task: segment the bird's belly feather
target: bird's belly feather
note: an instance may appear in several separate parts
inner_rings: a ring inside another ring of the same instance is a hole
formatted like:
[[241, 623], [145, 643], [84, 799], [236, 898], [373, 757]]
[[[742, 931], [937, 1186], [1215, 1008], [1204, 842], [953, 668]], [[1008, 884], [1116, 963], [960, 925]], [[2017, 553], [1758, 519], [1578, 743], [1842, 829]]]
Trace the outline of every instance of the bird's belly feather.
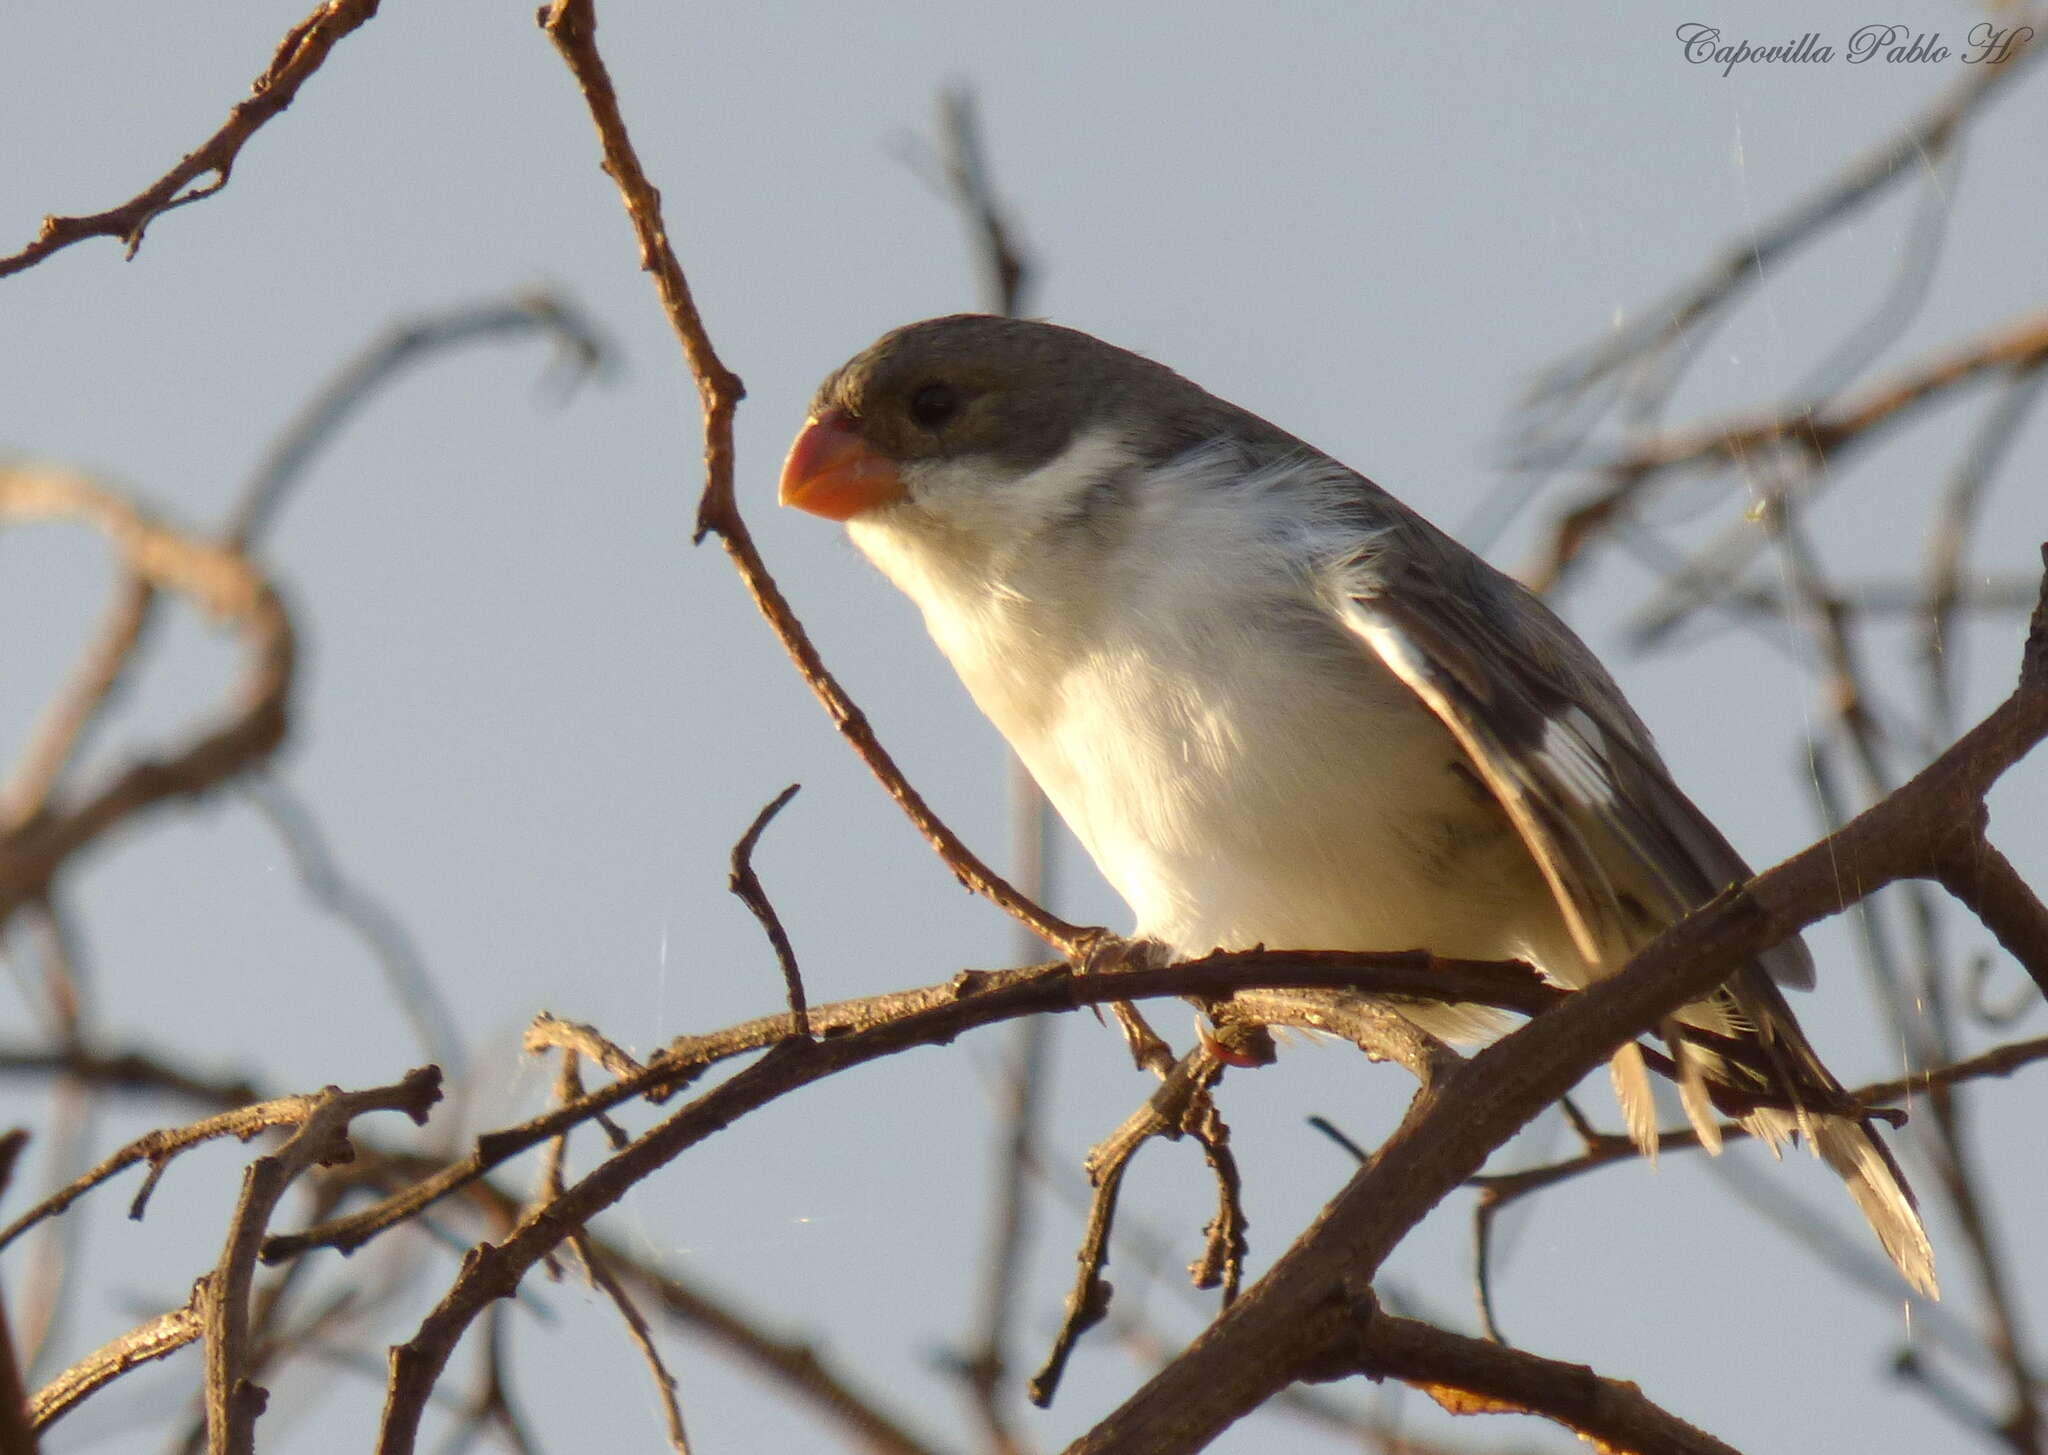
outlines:
[[1218, 947], [1414, 949], [1480, 957], [1513, 953], [1512, 908], [1528, 898], [1534, 870], [1497, 811], [1477, 800], [1453, 767], [1460, 751], [1423, 705], [1361, 653], [1321, 676], [1307, 698], [1298, 667], [1274, 668], [1267, 641], [1225, 635], [1194, 642], [1166, 638], [1098, 644], [1036, 682], [1028, 707], [983, 674], [962, 671], [983, 709], [998, 723], [1101, 870], [1136, 914], [1136, 930], [1190, 956]]
[[921, 608], [932, 637], [1134, 914], [1136, 931], [1188, 956], [1219, 948], [1428, 949], [1449, 956], [1545, 958], [1564, 930], [1543, 880], [1500, 809], [1478, 789], [1459, 748], [1426, 706], [1318, 608], [1312, 590], [1274, 592], [1298, 567], [1292, 556], [1265, 546], [1238, 515], [1156, 478], [1151, 509], [1180, 513], [1174, 557], [1118, 549], [1074, 569], [1057, 552], [1020, 553], [1020, 569], [966, 565], [912, 517], [852, 522], [856, 542]]

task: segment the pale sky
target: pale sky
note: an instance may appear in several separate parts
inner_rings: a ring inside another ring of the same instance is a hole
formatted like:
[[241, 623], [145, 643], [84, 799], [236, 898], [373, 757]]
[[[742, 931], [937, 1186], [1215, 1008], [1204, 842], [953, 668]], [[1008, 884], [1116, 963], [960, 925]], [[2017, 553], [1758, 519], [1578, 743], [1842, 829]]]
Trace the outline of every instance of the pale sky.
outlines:
[[[757, 856], [819, 1001], [921, 984], [1013, 958], [1006, 922], [960, 892], [830, 730], [715, 548], [688, 544], [699, 479], [696, 404], [567, 74], [521, 4], [389, 2], [245, 151], [223, 194], [158, 220], [134, 262], [93, 240], [0, 285], [0, 450], [98, 470], [182, 522], [214, 524], [295, 407], [384, 323], [544, 282], [567, 291], [618, 347], [616, 370], [565, 395], [539, 343], [476, 347], [432, 360], [358, 416], [280, 512], [262, 556], [295, 611], [306, 654], [282, 779], [315, 810], [344, 868], [407, 926], [469, 1039], [472, 1132], [535, 1107], [552, 1070], [517, 1058], [517, 1032], [540, 1009], [596, 1024], [636, 1051], [780, 1006], [773, 956], [724, 883], [731, 841], [785, 783], [805, 784]], [[1505, 420], [1533, 369], [1651, 302], [1956, 81], [1961, 63], [1690, 65], [1675, 30], [1694, 20], [1761, 44], [1893, 18], [1960, 42], [1979, 12], [1927, 3], [1894, 17], [1820, 0], [1653, 6], [603, 4], [599, 39], [715, 341], [750, 389], [738, 421], [742, 502], [792, 602], [913, 779], [971, 844], [1003, 852], [1002, 750], [893, 590], [826, 523], [773, 508], [774, 472], [819, 377], [891, 325], [977, 305], [979, 284], [957, 218], [907, 162], [945, 84], [975, 86], [1002, 194], [1040, 266], [1037, 311], [1153, 356], [1339, 456], [1454, 530], [1497, 482]], [[608, 1224], [616, 1235], [810, 1339], [937, 1440], [968, 1447], [960, 1396], [935, 1364], [968, 1330], [983, 1224], [998, 1032], [845, 1076], [726, 1132], [644, 1186]], [[1956, 1426], [1884, 1373], [1906, 1320], [1817, 1266], [1691, 1157], [1570, 1183], [1515, 1222], [1498, 1289], [1503, 1326], [1527, 1347], [1620, 1377], [1747, 1451], [1965, 1449]], [[423, 1056], [362, 943], [308, 905], [264, 820], [236, 793], [107, 845], [70, 878], [104, 1039], [162, 1045], [281, 1090], [390, 1081]], [[0, 253], [26, 242], [44, 212], [91, 212], [125, 199], [214, 128], [301, 5], [29, 0], [0, 48]], [[1782, 403], [1885, 296], [1926, 186], [1949, 198], [1950, 228], [1925, 305], [1889, 357], [1908, 361], [2040, 303], [2048, 83], [2036, 76], [1993, 107], [1959, 168], [1897, 193], [1788, 265], [1702, 353], [1673, 418]], [[1815, 836], [1797, 745], [1820, 709], [1811, 671], [1735, 632], [1650, 660], [1624, 653], [1619, 624], [1651, 578], [1612, 557], [1560, 606], [1615, 669], [1686, 787], [1760, 865]], [[1319, 1112], [1368, 1142], [1394, 1124], [1411, 1083], [1343, 1048], [1292, 1045], [1279, 1066], [1224, 1083], [1261, 1270], [1351, 1170], [1303, 1118]], [[572, 1286], [537, 1285], [513, 1336], [523, 1404], [547, 1450], [662, 1448], [646, 1377], [602, 1301]], [[174, 1166], [142, 1225], [122, 1220], [128, 1183], [93, 1199], [90, 1270], [63, 1343], [74, 1354], [187, 1296], [246, 1153], [231, 1146]], [[89, 536], [39, 528], [0, 535], [0, 752], [11, 753], [95, 621], [108, 578]], [[1148, 1092], [1111, 1032], [1077, 1016], [1058, 1025], [1051, 1180], [1018, 1347], [1033, 1362], [1055, 1328], [1080, 1226], [1069, 1205], [1083, 1154]], [[1815, 525], [1842, 573], [1905, 574], [1979, 401], [1856, 463]], [[703, 1452], [821, 1449], [809, 1416], [688, 1336], [664, 1336]], [[180, 614], [135, 705], [100, 742], [101, 762], [165, 741], [219, 699], [234, 648]], [[1845, 1082], [1898, 1074], [1840, 925], [1814, 935], [1821, 985], [1796, 1008]], [[381, 1377], [302, 1368], [276, 1389], [264, 1449], [365, 1449]], [[1424, 1315], [1472, 1328], [1467, 1202], [1454, 1198], [1409, 1240], [1384, 1277]], [[1155, 1145], [1130, 1178], [1125, 1216], [1170, 1241], [1169, 1269], [1197, 1253], [1211, 1195], [1195, 1148]], [[2048, 442], [2036, 419], [1992, 504], [1971, 563], [1986, 574], [2034, 569]], [[52, 1449], [155, 1448], [136, 1431], [182, 1414], [192, 1355], [67, 1419]], [[1145, 1373], [1105, 1332], [1083, 1341], [1057, 1405], [1022, 1428], [1052, 1450], [1118, 1402]], [[2041, 1158], [2021, 1154], [1993, 1180], [2026, 1301], [2048, 1299]], [[2039, 759], [2000, 789], [1993, 835], [2037, 885], [2048, 880]], [[1986, 1089], [1977, 1134], [1990, 1162], [2038, 1140], [2039, 1075]], [[1203, 1307], [1117, 1259], [1118, 1306], [1183, 1339]], [[1773, 1170], [1749, 1148], [1731, 1154], [1860, 1236], [1849, 1202], [1803, 1152]], [[1973, 710], [2009, 686], [2021, 632], [2010, 620], [1968, 635]], [[1531, 1422], [1445, 1423], [1407, 1397], [1418, 1427], [1481, 1446], [1577, 1448]], [[1684, 543], [1739, 512], [1739, 484], [1662, 501], [1653, 518]], [[1342, 1449], [1317, 1428], [1274, 1418], [1233, 1431], [1219, 1451]], [[1123, 907], [1070, 856], [1059, 912], [1125, 928]], [[103, 1117], [94, 1155], [166, 1116], [122, 1105]], [[1945, 1279], [1975, 1300], [1951, 1225], [1931, 1227]], [[1491, 550], [1512, 567], [1533, 538], [1526, 519]], [[441, 1257], [410, 1274], [424, 1290], [453, 1276]], [[1163, 1006], [1156, 1021], [1185, 1045], [1189, 1017]]]

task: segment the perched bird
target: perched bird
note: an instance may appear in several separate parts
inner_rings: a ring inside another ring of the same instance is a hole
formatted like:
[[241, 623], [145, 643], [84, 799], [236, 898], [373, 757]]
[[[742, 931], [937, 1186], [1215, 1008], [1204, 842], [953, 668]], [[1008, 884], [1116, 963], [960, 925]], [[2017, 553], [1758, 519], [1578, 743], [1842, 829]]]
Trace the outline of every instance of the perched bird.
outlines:
[[[781, 501], [846, 524], [856, 545], [920, 607], [931, 636], [1136, 917], [1136, 933], [1188, 958], [1219, 948], [1426, 949], [1448, 957], [1524, 959], [1569, 988], [1612, 974], [1664, 927], [1749, 872], [1735, 850], [1674, 784], [1645, 727], [1590, 650], [1540, 601], [1355, 471], [1150, 360], [1063, 326], [961, 314], [912, 324], [886, 335], [825, 380], [781, 473]], [[1909, 1284], [1933, 1294], [1932, 1252], [1896, 1162], [1806, 1041], [1778, 987], [1812, 985], [1813, 963], [1797, 939], [1778, 946], [1662, 1026], [1686, 1113], [1709, 1150], [1718, 1150], [1716, 1095], [1774, 1149], [1797, 1130], [1840, 1176]], [[1653, 1149], [1657, 1120], [1642, 1050], [1631, 1042], [1611, 1068], [1631, 1135]], [[1469, 1032], [1477, 1014], [1402, 1004], [1425, 1029]]]

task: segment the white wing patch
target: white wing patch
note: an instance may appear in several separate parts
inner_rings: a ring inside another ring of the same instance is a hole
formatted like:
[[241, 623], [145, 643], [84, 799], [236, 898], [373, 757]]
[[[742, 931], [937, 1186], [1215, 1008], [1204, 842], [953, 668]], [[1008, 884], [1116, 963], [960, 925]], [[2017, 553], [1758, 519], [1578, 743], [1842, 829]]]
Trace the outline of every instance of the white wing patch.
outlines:
[[1561, 715], [1547, 719], [1540, 751], [1557, 780], [1588, 804], [1606, 806], [1616, 802], [1616, 794], [1601, 755], [1593, 745], [1604, 741], [1597, 724], [1581, 709], [1572, 706]]
[[1505, 809], [1547, 882], [1581, 956], [1597, 971], [1614, 969], [1600, 929], [1615, 927], [1618, 901], [1606, 871], [1567, 811], [1555, 802], [1557, 787], [1571, 788], [1568, 776], [1561, 783], [1556, 758], [1570, 774], [1591, 775], [1601, 793], [1590, 801], [1574, 790], [1568, 796], [1595, 810], [1610, 795], [1590, 751], [1570, 728], [1552, 719], [1550, 727], [1577, 745], [1561, 757], [1546, 750], [1533, 765], [1502, 742], [1467, 699], [1485, 700], [1490, 684], [1460, 678], [1460, 663], [1432, 656], [1385, 608], [1384, 599], [1345, 593], [1338, 604], [1338, 617], [1436, 715], [1462, 747], [1490, 791]]

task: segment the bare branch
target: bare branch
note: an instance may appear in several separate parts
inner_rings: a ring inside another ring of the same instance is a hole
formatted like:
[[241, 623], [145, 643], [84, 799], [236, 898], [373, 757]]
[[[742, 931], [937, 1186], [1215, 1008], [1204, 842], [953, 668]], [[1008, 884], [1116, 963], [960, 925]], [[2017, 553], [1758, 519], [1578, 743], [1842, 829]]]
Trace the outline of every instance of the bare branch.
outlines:
[[578, 1232], [570, 1238], [571, 1245], [583, 1263], [591, 1284], [605, 1293], [620, 1313], [636, 1348], [649, 1368], [664, 1415], [670, 1447], [678, 1455], [690, 1455], [690, 1446], [677, 1393], [676, 1381], [662, 1360], [651, 1329], [627, 1290], [592, 1245], [588, 1233]]
[[40, 1432], [102, 1387], [141, 1364], [161, 1359], [202, 1337], [204, 1323], [194, 1304], [155, 1317], [98, 1349], [38, 1390], [30, 1404], [32, 1423]]
[[266, 760], [284, 737], [294, 658], [293, 636], [286, 613], [268, 582], [240, 552], [203, 542], [157, 522], [117, 494], [77, 475], [52, 469], [0, 466], [0, 522], [77, 518], [99, 529], [119, 552], [127, 570], [157, 588], [185, 594], [208, 613], [234, 623], [249, 641], [249, 659], [229, 720], [165, 759], [135, 762], [74, 801], [58, 805], [0, 835], [0, 924], [26, 901], [47, 897], [53, 877], [78, 851], [136, 812], [177, 799], [196, 796]]
[[809, 1014], [800, 971], [788, 936], [752, 865], [753, 852], [767, 826], [798, 792], [801, 785], [793, 783], [763, 807], [735, 845], [731, 855], [729, 887], [757, 919], [769, 941], [781, 969], [790, 1008], [792, 1034], [805, 1038], [811, 1034]]
[[[1123, 1177], [1138, 1152], [1152, 1138], [1179, 1139], [1207, 1101], [1207, 1090], [1221, 1073], [1222, 1063], [1206, 1044], [1180, 1058], [1151, 1098], [1090, 1153], [1085, 1166], [1093, 1191], [1077, 1261], [1077, 1278], [1066, 1300], [1064, 1319], [1043, 1365], [1026, 1387], [1031, 1402], [1042, 1408], [1051, 1405], [1070, 1355], [1081, 1335], [1106, 1317], [1113, 1289], [1100, 1275], [1108, 1260], [1111, 1236]], [[1232, 1257], [1241, 1254], [1242, 1209], [1236, 1209], [1230, 1230], [1238, 1235], [1228, 1250]], [[1226, 1188], [1226, 1199], [1234, 1192], [1234, 1186]]]
[[[1961, 387], [1998, 374], [2024, 380], [2048, 362], [2048, 311], [2035, 311], [1953, 346], [1837, 402], [1800, 401], [1791, 407], [1720, 420], [1650, 438], [1607, 465], [1604, 485], [1565, 513], [1553, 527], [1541, 561], [1524, 574], [1534, 589], [1551, 590], [1592, 539], [1624, 514], [1648, 484], [1680, 470], [1748, 466], [1762, 455], [1780, 451], [1805, 467], [1777, 495], [1838, 479], [1838, 472], [1816, 472], [1812, 467], [1880, 439], [1885, 431]], [[1639, 641], [1652, 642], [1703, 599], [1712, 599], [1723, 582], [1730, 582], [1762, 540], [1756, 531], [1747, 528], [1722, 535], [1671, 581], [1664, 593], [1670, 604], [1648, 610], [1634, 630]]]
[[1997, 92], [2038, 60], [2042, 46], [2021, 45], [1995, 63], [1973, 68], [1913, 123], [1851, 163], [1832, 183], [1804, 197], [1775, 218], [1748, 228], [1693, 280], [1667, 299], [1642, 311], [1636, 321], [1549, 369], [1529, 391], [1534, 405], [1579, 393], [1646, 352], [1666, 347], [1762, 275], [1768, 266], [1864, 204], [1944, 150]]
[[[11, 1327], [4, 1301], [0, 1299], [0, 1455], [36, 1455], [38, 1445], [23, 1381], [23, 1371], [16, 1352]], [[0, 1135], [0, 1192], [10, 1183], [19, 1154], [28, 1141], [28, 1133], [21, 1128]]]
[[1396, 1377], [1420, 1388], [1453, 1414], [1528, 1413], [1543, 1415], [1607, 1449], [1646, 1455], [1736, 1455], [1731, 1446], [1671, 1415], [1647, 1399], [1633, 1383], [1603, 1378], [1585, 1365], [1573, 1365], [1456, 1334], [1382, 1311], [1368, 1290], [1352, 1306], [1354, 1346], [1337, 1353], [1322, 1378], [1353, 1370], [1375, 1377]]
[[943, 90], [939, 97], [938, 139], [945, 180], [953, 200], [963, 215], [980, 260], [989, 312], [1019, 317], [1034, 279], [1031, 262], [1019, 243], [997, 197], [982, 138], [977, 98], [969, 88], [956, 87]]
[[467, 1058], [457, 1022], [406, 925], [372, 892], [343, 870], [332, 850], [317, 816], [278, 773], [253, 774], [245, 789], [248, 799], [284, 846], [307, 897], [354, 933], [370, 951], [394, 1000], [413, 1027], [423, 1053], [459, 1080]]
[[347, 1092], [331, 1087], [307, 1099], [300, 1128], [275, 1153], [256, 1159], [245, 1171], [243, 1188], [219, 1262], [194, 1290], [193, 1307], [201, 1323], [205, 1342], [207, 1423], [210, 1449], [218, 1455], [250, 1455], [254, 1448], [254, 1423], [267, 1402], [267, 1393], [248, 1377], [249, 1298], [260, 1246], [275, 1205], [297, 1176], [313, 1166], [352, 1158], [347, 1132], [354, 1118], [375, 1110], [401, 1110], [422, 1126], [432, 1105], [441, 1098], [439, 1068], [430, 1066], [414, 1071], [399, 1083], [362, 1092]]
[[289, 491], [299, 483], [312, 459], [379, 388], [434, 355], [470, 343], [539, 333], [552, 338], [578, 372], [596, 371], [603, 363], [610, 348], [596, 328], [570, 300], [545, 288], [508, 299], [489, 299], [397, 322], [384, 329], [307, 401], [279, 438], [270, 445], [243, 490], [224, 533], [229, 544], [246, 548], [266, 531]]
[[1028, 900], [968, 849], [908, 782], [874, 734], [866, 718], [824, 664], [762, 560], [737, 507], [734, 490], [733, 415], [745, 392], [740, 380], [719, 360], [667, 237], [658, 192], [647, 179], [627, 133], [609, 76], [595, 45], [595, 15], [590, 0], [556, 0], [542, 13], [542, 24], [578, 82], [597, 127], [608, 173], [615, 179], [640, 242], [641, 266], [650, 272], [698, 387], [704, 413], [706, 484], [699, 504], [696, 539], [716, 534], [762, 612], [840, 732], [963, 885], [997, 905], [1069, 958], [1084, 954], [1102, 935], [1065, 922]]
[[625, 1079], [641, 1077], [647, 1070], [640, 1062], [593, 1027], [580, 1023], [566, 1021], [542, 1011], [529, 1027], [523, 1039], [522, 1048], [531, 1054], [546, 1049], [560, 1049], [586, 1057], [615, 1077]]
[[[225, 187], [242, 146], [267, 122], [290, 105], [302, 84], [320, 67], [335, 44], [375, 15], [379, 0], [327, 0], [284, 35], [267, 69], [253, 82], [250, 96], [235, 104], [223, 126], [132, 200], [102, 213], [79, 216], [46, 216], [35, 240], [15, 254], [0, 259], [0, 278], [23, 270], [77, 241], [94, 236], [119, 237], [125, 244], [125, 257], [133, 259], [148, 225], [165, 212], [208, 197]], [[196, 187], [190, 184], [209, 172], [214, 180]]]
[[[1222, 997], [1243, 989], [1270, 986], [1342, 990], [1493, 1005], [1533, 1015], [1561, 1002], [1567, 994], [1542, 985], [1519, 964], [1442, 960], [1420, 953], [1259, 952], [1225, 952], [1178, 965], [1132, 970], [1116, 976], [1079, 976], [1064, 962], [997, 972], [964, 972], [946, 984], [811, 1008], [813, 1037], [857, 1050], [854, 1061], [865, 1061], [915, 1045], [944, 1044], [970, 1029], [1024, 1016], [1137, 999], [1186, 995]], [[647, 1065], [567, 1105], [480, 1137], [471, 1154], [369, 1208], [303, 1232], [274, 1236], [264, 1245], [264, 1261], [274, 1263], [322, 1245], [350, 1252], [436, 1201], [477, 1181], [492, 1168], [629, 1099], [685, 1087], [713, 1063], [779, 1045], [788, 1038], [788, 1015], [765, 1016], [709, 1035], [680, 1038]], [[595, 1033], [546, 1016], [528, 1031], [529, 1037], [583, 1049]]]
[[268, 1129], [305, 1124], [325, 1097], [324, 1093], [291, 1096], [241, 1107], [185, 1126], [153, 1131], [132, 1141], [0, 1231], [0, 1248], [5, 1248], [33, 1226], [61, 1213], [85, 1194], [131, 1166], [147, 1162], [152, 1170], [148, 1181], [132, 1202], [129, 1217], [140, 1220], [160, 1170], [176, 1155], [210, 1141], [230, 1136], [246, 1142]]
[[75, 757], [96, 717], [113, 697], [145, 634], [155, 590], [147, 580], [131, 573], [121, 578], [98, 633], [74, 671], [73, 678], [45, 711], [0, 796], [0, 832], [13, 832], [42, 814], [65, 771]]
[[2048, 909], [2001, 852], [1980, 835], [1971, 840], [1953, 840], [1936, 874], [1944, 888], [1972, 910], [2034, 981], [2044, 998], [2048, 998]]
[[[997, 1154], [975, 1327], [959, 1365], [976, 1414], [996, 1455], [1016, 1455], [1023, 1448], [1004, 1406], [1010, 1330], [1031, 1233], [1033, 1188], [1027, 1171], [1035, 1158], [1051, 1060], [1047, 1050], [1053, 1021], [1033, 1017], [1018, 1024], [1005, 1061], [997, 1108], [1000, 1121], [994, 1140]], [[1022, 313], [1034, 272], [998, 200], [972, 89], [956, 86], [938, 95], [937, 148], [944, 188], [960, 214], [978, 258], [984, 308], [1013, 317]], [[1010, 869], [1017, 890], [1034, 903], [1049, 904], [1054, 844], [1049, 803], [1027, 768], [1012, 754], [1009, 761]], [[1031, 930], [1019, 925], [1017, 958], [1028, 959], [1035, 953]]]

